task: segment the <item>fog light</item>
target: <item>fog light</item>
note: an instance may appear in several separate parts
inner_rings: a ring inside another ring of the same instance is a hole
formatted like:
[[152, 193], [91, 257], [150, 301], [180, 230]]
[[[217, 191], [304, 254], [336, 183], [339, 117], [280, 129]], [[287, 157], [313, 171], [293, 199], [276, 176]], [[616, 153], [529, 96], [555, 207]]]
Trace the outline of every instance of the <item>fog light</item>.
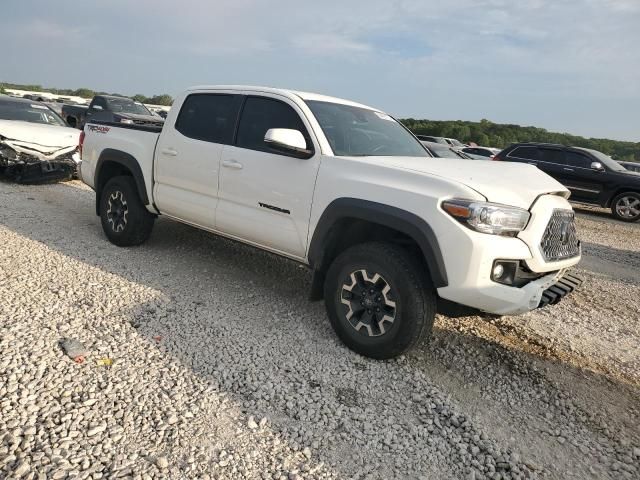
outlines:
[[493, 271], [493, 278], [496, 279], [500, 279], [504, 273], [504, 268], [502, 264], [498, 264], [494, 266]]
[[498, 283], [511, 286], [515, 283], [517, 277], [517, 273], [519, 262], [514, 260], [496, 260], [493, 264], [491, 272], [491, 280]]

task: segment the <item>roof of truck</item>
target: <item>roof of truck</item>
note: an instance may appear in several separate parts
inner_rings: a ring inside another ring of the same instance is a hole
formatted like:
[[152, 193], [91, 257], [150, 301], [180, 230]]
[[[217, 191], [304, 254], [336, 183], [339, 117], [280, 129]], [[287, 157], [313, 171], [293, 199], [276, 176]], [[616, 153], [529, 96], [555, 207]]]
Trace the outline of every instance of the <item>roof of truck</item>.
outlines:
[[348, 100], [320, 94], [293, 90], [259, 86], [237, 85], [201, 85], [192, 87], [186, 90], [189, 91], [216, 90], [224, 90], [231, 91], [235, 90], [242, 91], [254, 91], [282, 95], [288, 97], [297, 97], [304, 100], [329, 102], [334, 103], [348, 105], [377, 111], [381, 110], [362, 104]]

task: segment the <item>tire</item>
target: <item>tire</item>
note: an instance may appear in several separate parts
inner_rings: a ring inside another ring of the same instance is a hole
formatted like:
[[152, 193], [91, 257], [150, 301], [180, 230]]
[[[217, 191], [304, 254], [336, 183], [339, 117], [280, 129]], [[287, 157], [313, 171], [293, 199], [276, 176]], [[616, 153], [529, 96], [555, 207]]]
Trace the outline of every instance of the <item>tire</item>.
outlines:
[[393, 244], [375, 242], [356, 245], [342, 252], [329, 267], [324, 284], [324, 296], [326, 309], [332, 326], [337, 335], [349, 348], [362, 355], [377, 359], [387, 359], [395, 357], [409, 350], [423, 338], [430, 336], [436, 312], [436, 295], [427, 272], [423, 270], [407, 250]]
[[148, 211], [141, 201], [133, 178], [129, 176], [120, 176], [110, 179], [102, 190], [100, 202], [100, 216], [103, 229], [110, 242], [118, 246], [132, 246], [141, 244], [149, 238], [154, 224], [155, 216]]
[[611, 204], [611, 210], [614, 217], [625, 222], [634, 222], [640, 220], [640, 193], [634, 192], [623, 192], [614, 198]]

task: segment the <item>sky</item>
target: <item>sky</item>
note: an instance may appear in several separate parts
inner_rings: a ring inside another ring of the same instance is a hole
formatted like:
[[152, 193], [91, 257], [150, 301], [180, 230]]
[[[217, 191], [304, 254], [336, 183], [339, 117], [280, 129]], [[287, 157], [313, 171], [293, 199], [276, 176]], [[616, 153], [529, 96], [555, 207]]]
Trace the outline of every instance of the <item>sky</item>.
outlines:
[[33, 84], [61, 88], [86, 88], [126, 94], [175, 94], [192, 85], [215, 84], [262, 85], [308, 91], [342, 97], [377, 107], [395, 116], [444, 120], [481, 120], [528, 125], [585, 136], [640, 141], [640, 0], [138, 0], [80, 1], [57, 0], [2, 0], [0, 19], [0, 45], [4, 46], [0, 68], [0, 81]]

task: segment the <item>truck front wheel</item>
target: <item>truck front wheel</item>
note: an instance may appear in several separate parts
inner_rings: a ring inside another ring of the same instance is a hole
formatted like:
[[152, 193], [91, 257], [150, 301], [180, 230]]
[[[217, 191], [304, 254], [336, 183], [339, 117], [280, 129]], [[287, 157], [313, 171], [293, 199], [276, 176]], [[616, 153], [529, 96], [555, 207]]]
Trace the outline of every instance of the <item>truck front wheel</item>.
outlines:
[[133, 178], [129, 176], [119, 176], [111, 179], [107, 182], [101, 193], [100, 212], [102, 227], [108, 239], [114, 244], [120, 246], [131, 246], [138, 245], [146, 241], [150, 235], [154, 224], [155, 216], [148, 211], [141, 201]]
[[405, 352], [431, 333], [436, 311], [436, 294], [427, 274], [406, 249], [393, 244], [375, 242], [357, 245], [342, 252], [334, 261], [327, 272], [324, 289], [325, 304], [330, 321], [338, 337], [350, 348], [360, 354], [377, 359], [393, 358]]

